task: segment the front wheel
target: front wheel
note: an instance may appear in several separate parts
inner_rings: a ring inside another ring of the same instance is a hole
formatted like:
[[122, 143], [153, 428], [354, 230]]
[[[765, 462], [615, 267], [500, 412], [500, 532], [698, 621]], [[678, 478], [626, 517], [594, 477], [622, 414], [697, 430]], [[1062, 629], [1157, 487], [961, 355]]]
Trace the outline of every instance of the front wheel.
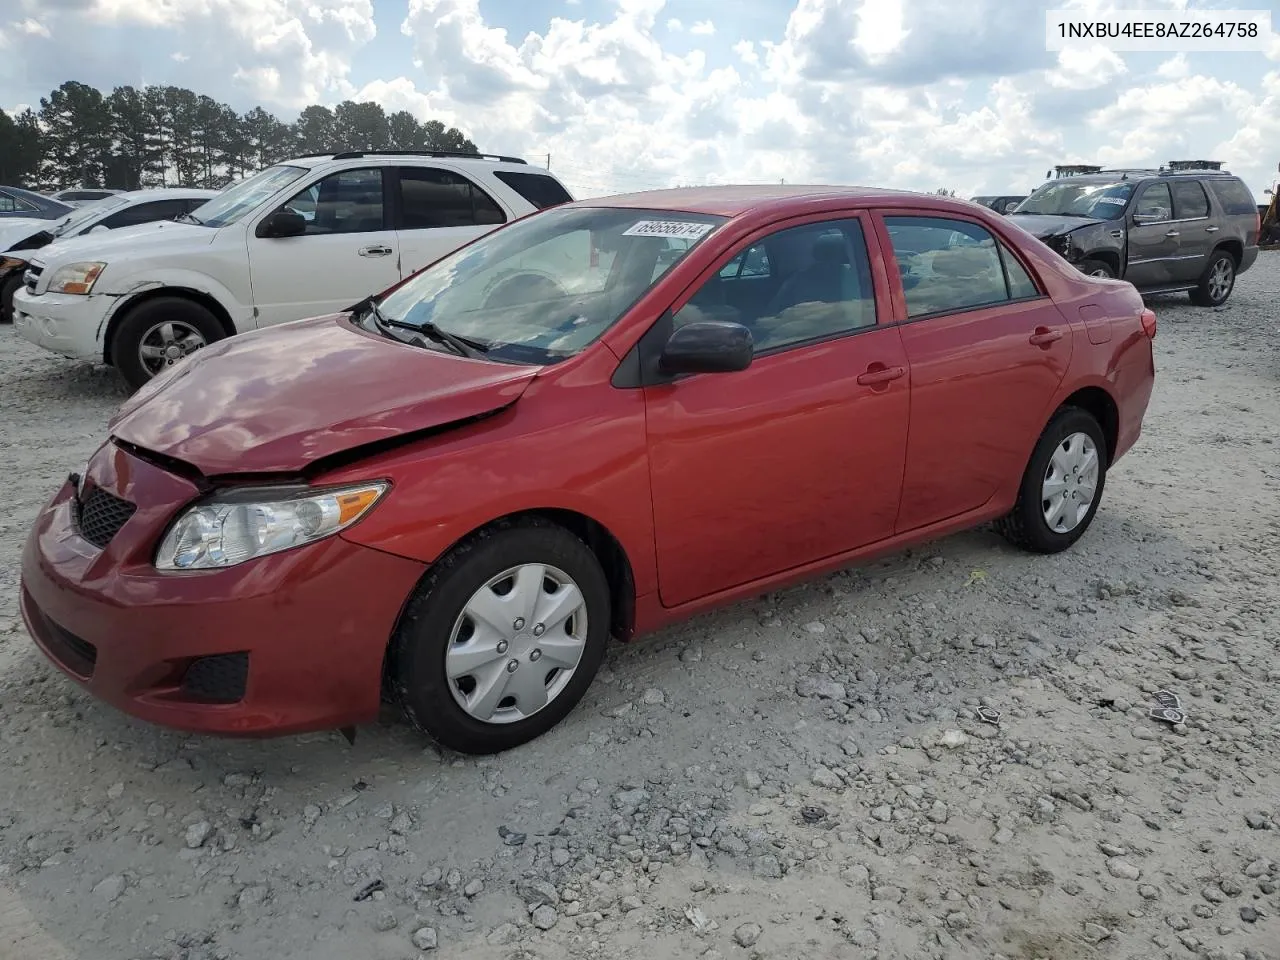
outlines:
[[1076, 542], [1092, 523], [1102, 496], [1107, 470], [1107, 444], [1101, 427], [1091, 414], [1081, 408], [1065, 407], [1053, 417], [1039, 439], [1024, 473], [1014, 509], [996, 524], [998, 531], [1015, 546], [1037, 553], [1055, 553], [1066, 549]]
[[205, 346], [224, 337], [226, 333], [213, 313], [199, 303], [180, 297], [163, 296], [148, 300], [129, 310], [113, 335], [110, 354], [111, 361], [132, 389], [136, 390], [164, 370]]
[[1117, 276], [1116, 271], [1105, 261], [1094, 259], [1086, 259], [1081, 261], [1077, 264], [1077, 268], [1080, 272], [1093, 277], [1115, 279]]
[[396, 696], [411, 723], [443, 746], [467, 754], [494, 754], [534, 739], [558, 724], [581, 700], [602, 662], [610, 632], [610, 594], [606, 577], [591, 548], [567, 530], [545, 520], [528, 520], [481, 532], [440, 561], [411, 599], [391, 644], [391, 677]]
[[1235, 261], [1231, 254], [1224, 251], [1218, 251], [1211, 257], [1198, 287], [1190, 292], [1190, 299], [1196, 305], [1214, 307], [1221, 305], [1228, 299], [1233, 289], [1236, 275]]

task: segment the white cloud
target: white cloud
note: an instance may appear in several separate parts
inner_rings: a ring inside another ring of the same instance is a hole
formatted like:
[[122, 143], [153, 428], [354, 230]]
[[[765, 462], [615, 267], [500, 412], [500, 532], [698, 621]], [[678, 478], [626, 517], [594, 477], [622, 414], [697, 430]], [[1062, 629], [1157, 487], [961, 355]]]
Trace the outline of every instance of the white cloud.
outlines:
[[36, 36], [45, 38], [49, 38], [51, 35], [47, 27], [38, 21], [32, 18], [27, 18], [15, 24], [15, 29], [20, 33], [29, 36]]
[[[790, 0], [784, 29], [751, 33], [749, 17], [735, 20], [733, 30], [675, 16], [685, 7], [665, 0], [610, 0], [597, 15], [567, 0], [527, 0], [520, 32], [504, 28], [498, 5], [484, 0], [407, 0], [398, 24], [382, 4], [378, 23], [370, 0], [18, 0], [19, 13], [0, 22], [0, 86], [15, 100], [35, 101], [66, 76], [65, 63], [102, 88], [155, 76], [247, 107], [257, 100], [285, 116], [303, 104], [355, 97], [459, 126], [485, 150], [552, 157], [552, 167], [580, 195], [684, 183], [837, 181], [919, 188], [952, 187], [964, 194], [1031, 188], [1048, 166], [1073, 160], [1129, 165], [1211, 153], [1246, 175], [1257, 190], [1271, 182], [1280, 142], [1278, 82], [1262, 55], [1122, 56], [1102, 47], [1051, 54], [1043, 46], [1043, 10], [1064, 5], [1086, 12], [1139, 8], [1175, 9], [1182, 0], [1021, 0], [1020, 17], [1008, 16], [1008, 0]], [[103, 54], [94, 37], [101, 25], [148, 29], [133, 60]], [[371, 73], [359, 60], [379, 56], [379, 30], [410, 37], [411, 55]], [[49, 31], [49, 38], [19, 32], [28, 19]], [[699, 50], [677, 54], [689, 45], [678, 33], [700, 35]], [[46, 86], [49, 62], [58, 64], [58, 79]], [[95, 71], [79, 70], [81, 61], [97, 57]], [[1280, 62], [1280, 40], [1267, 55]]]
[[182, 63], [187, 61], [191, 58], [187, 54], [180, 52], [176, 52], [171, 54], [170, 53], [170, 58], [176, 62]]

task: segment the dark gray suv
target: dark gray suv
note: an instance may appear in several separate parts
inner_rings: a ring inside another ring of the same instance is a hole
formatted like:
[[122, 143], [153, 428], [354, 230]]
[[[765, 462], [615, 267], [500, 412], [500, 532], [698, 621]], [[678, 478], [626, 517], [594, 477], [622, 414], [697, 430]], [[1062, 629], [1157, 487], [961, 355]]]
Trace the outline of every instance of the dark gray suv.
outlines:
[[1041, 185], [1008, 215], [1013, 222], [1041, 240], [1086, 274], [1127, 280], [1144, 293], [1188, 291], [1194, 304], [1217, 307], [1229, 298], [1237, 275], [1253, 266], [1258, 254], [1259, 219], [1255, 198], [1242, 180], [1221, 169], [1163, 169], [1103, 170], [1083, 175], [1064, 176]]

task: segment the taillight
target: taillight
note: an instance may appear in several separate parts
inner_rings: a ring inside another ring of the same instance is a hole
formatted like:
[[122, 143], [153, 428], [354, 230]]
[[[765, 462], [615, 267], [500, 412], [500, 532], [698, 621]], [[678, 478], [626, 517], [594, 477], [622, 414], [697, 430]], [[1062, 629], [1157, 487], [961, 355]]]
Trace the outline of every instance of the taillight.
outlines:
[[1144, 308], [1140, 315], [1143, 331], [1147, 337], [1154, 340], [1157, 330], [1157, 319], [1154, 311], [1148, 308]]

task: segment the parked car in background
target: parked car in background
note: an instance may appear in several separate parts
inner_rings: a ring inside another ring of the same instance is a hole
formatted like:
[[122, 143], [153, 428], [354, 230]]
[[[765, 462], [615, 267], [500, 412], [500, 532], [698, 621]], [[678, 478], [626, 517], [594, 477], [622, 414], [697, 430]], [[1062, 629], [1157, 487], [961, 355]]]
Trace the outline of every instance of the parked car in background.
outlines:
[[117, 189], [97, 188], [69, 188], [50, 194], [51, 198], [74, 207], [80, 207], [125, 192]]
[[13, 186], [0, 186], [0, 221], [11, 218], [46, 220], [59, 218], [71, 212], [72, 206], [28, 190]]
[[109, 197], [74, 210], [58, 221], [20, 220], [0, 221], [0, 322], [12, 321], [14, 294], [21, 286], [32, 252], [58, 241], [160, 221], [172, 220], [187, 214], [218, 194], [216, 190], [189, 188], [164, 188], [114, 193]]
[[1258, 256], [1260, 221], [1252, 193], [1242, 179], [1222, 170], [1124, 169], [1108, 170], [1050, 180], [1035, 191], [1009, 215], [1015, 222], [1089, 275], [1125, 279], [1144, 293], [1188, 291], [1194, 304], [1216, 307], [1228, 300], [1237, 276], [1251, 267]]
[[1015, 209], [1020, 202], [1025, 199], [1027, 195], [1002, 195], [994, 196], [985, 195], [972, 197], [971, 202], [978, 203], [991, 209], [998, 213], [1005, 214]]
[[54, 243], [34, 256], [14, 299], [16, 329], [25, 339], [65, 356], [114, 365], [135, 388], [189, 353], [235, 333], [338, 310], [381, 290], [501, 224], [573, 198], [555, 177], [516, 158], [434, 152], [348, 152], [296, 158], [276, 165], [226, 189], [180, 223], [167, 223], [73, 247]]
[[868, 558], [993, 520], [1014, 545], [1045, 554], [1070, 548], [1094, 521], [1109, 472], [1138, 439], [1154, 382], [1155, 317], [1130, 284], [1085, 276], [998, 214], [954, 198], [854, 188], [736, 186], [660, 191], [564, 204], [482, 236], [383, 293], [325, 316], [225, 339], [173, 366], [128, 398], [109, 426], [108, 439], [39, 512], [23, 553], [20, 611], [43, 653], [92, 693], [132, 715], [188, 730], [261, 735], [373, 722], [383, 695], [398, 701], [414, 724], [453, 750], [486, 754], [524, 743], [558, 724], [586, 692], [611, 636], [628, 639], [711, 607], [782, 587]]

